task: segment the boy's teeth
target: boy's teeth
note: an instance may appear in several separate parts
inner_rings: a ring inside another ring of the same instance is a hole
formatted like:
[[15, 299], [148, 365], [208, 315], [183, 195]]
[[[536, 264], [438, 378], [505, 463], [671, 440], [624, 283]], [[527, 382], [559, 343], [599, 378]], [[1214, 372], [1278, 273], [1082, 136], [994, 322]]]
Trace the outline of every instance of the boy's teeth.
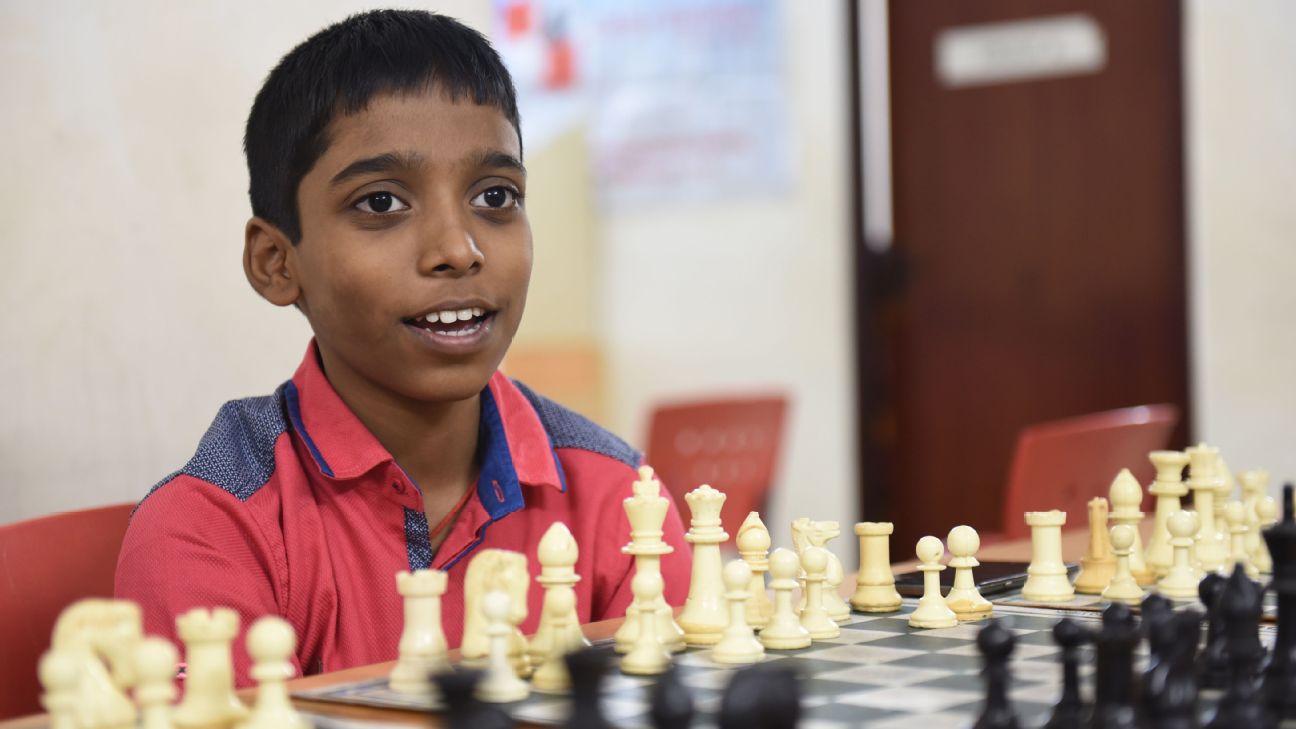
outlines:
[[454, 323], [457, 319], [457, 313], [453, 311], [444, 311], [439, 313], [439, 319], [441, 323], [446, 324]]
[[428, 313], [423, 317], [429, 324], [450, 324], [462, 321], [468, 321], [476, 317], [480, 317], [485, 314], [485, 310], [479, 307], [471, 307], [457, 310], [448, 310]]
[[477, 307], [473, 307], [471, 310], [473, 317], [479, 317], [484, 314], [484, 309]]
[[473, 311], [470, 307], [465, 309], [462, 309], [457, 312], [457, 319], [460, 321], [466, 321], [472, 319], [474, 316]]

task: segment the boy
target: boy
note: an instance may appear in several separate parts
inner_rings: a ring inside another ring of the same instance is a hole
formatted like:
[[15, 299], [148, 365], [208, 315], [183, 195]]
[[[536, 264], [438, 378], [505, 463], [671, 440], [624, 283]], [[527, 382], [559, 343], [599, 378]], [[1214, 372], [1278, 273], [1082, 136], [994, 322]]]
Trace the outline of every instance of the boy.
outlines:
[[[554, 521], [566, 522], [580, 546], [578, 606], [582, 622], [621, 616], [630, 602], [631, 559], [618, 550], [630, 537], [623, 508], [640, 454], [591, 422], [509, 380], [497, 371], [522, 316], [531, 268], [531, 235], [523, 203], [526, 182], [515, 97], [510, 76], [484, 37], [450, 19], [419, 11], [378, 11], [357, 15], [317, 33], [283, 58], [260, 90], [249, 117], [245, 140], [253, 215], [245, 228], [244, 270], [253, 288], [273, 305], [298, 307], [315, 334], [295, 375], [272, 395], [224, 405], [189, 463], [149, 492], [132, 518], [118, 566], [116, 592], [142, 605], [147, 632], [175, 638], [174, 616], [196, 606], [230, 606], [240, 613], [244, 627], [263, 614], [278, 614], [294, 625], [298, 636], [296, 668], [306, 674], [395, 659], [404, 609], [394, 583], [395, 572], [429, 567], [449, 571], [442, 618], [451, 647], [462, 639], [464, 573], [475, 552], [490, 546], [524, 552], [535, 575], [537, 541]], [[690, 559], [678, 512], [672, 503], [663, 537], [676, 551], [662, 560], [667, 601], [678, 606], [686, 596]], [[536, 628], [543, 590], [532, 585], [524, 631]], [[246, 685], [248, 658], [241, 635], [234, 645], [236, 677]]]

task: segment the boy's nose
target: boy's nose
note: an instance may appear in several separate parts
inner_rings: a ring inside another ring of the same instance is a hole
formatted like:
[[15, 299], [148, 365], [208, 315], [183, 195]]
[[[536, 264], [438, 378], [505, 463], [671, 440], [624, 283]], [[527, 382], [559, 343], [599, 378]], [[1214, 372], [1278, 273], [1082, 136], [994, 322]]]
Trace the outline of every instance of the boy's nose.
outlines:
[[434, 235], [425, 247], [419, 266], [420, 272], [431, 275], [446, 275], [457, 276], [476, 272], [484, 263], [484, 255], [469, 230], [459, 227], [449, 229], [445, 229]]

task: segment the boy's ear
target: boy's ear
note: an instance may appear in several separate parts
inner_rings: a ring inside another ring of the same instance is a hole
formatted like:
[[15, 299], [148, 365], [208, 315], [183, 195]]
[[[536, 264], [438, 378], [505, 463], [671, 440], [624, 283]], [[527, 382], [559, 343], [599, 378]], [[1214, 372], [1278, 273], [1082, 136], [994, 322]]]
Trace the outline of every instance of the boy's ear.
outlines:
[[295, 248], [286, 235], [278, 228], [264, 219], [254, 216], [247, 222], [245, 230], [245, 245], [243, 259], [245, 274], [250, 284], [263, 298], [279, 306], [288, 306], [297, 302], [301, 294], [301, 289], [294, 271]]

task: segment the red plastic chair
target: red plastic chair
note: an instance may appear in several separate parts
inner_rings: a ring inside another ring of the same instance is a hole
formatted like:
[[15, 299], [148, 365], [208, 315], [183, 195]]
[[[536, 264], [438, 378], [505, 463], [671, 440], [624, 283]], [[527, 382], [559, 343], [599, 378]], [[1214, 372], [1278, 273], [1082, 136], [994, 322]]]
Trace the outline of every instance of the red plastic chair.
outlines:
[[676, 501], [686, 525], [689, 514], [683, 495], [702, 484], [709, 484], [727, 495], [721, 516], [724, 527], [732, 539], [750, 511], [764, 511], [780, 448], [787, 402], [782, 396], [759, 397], [674, 404], [659, 407], [652, 413], [646, 460], [654, 469]]
[[1023, 518], [1024, 512], [1056, 509], [1068, 512], [1067, 529], [1087, 525], [1087, 502], [1097, 496], [1107, 497], [1112, 481], [1122, 468], [1128, 468], [1145, 488], [1145, 506], [1147, 501], [1146, 487], [1156, 476], [1147, 453], [1166, 447], [1179, 418], [1178, 408], [1168, 403], [1112, 410], [1036, 424], [1023, 429], [1017, 440], [1005, 493], [1001, 537], [1009, 539], [1025, 538], [1031, 533]]
[[48, 649], [57, 615], [71, 603], [85, 597], [112, 597], [116, 562], [134, 504], [123, 504], [38, 518], [0, 527], [0, 712], [0, 719], [42, 712], [37, 666], [40, 655]]

